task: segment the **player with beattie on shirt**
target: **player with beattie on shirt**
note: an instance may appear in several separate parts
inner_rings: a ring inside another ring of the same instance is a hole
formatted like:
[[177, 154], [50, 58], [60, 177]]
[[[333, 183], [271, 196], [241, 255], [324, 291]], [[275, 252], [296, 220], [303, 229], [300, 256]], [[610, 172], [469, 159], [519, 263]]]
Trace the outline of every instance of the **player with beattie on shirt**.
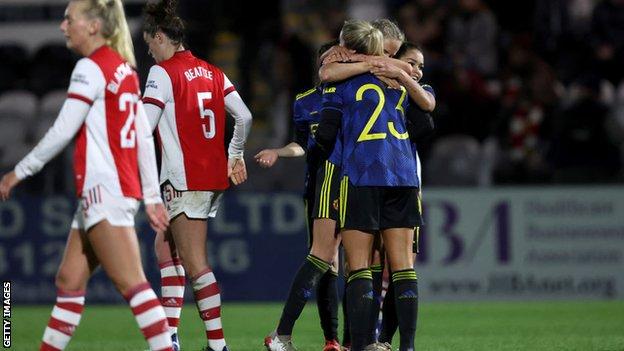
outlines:
[[142, 198], [152, 229], [164, 231], [169, 223], [159, 193], [153, 140], [141, 101], [138, 79], [133, 67], [135, 63], [132, 45], [121, 0], [74, 0], [69, 2], [61, 26], [68, 48], [85, 57], [78, 61], [73, 71], [67, 98], [54, 124], [34, 149], [9, 173], [0, 180], [0, 197], [5, 201], [14, 186], [27, 177], [36, 173], [75, 137], [74, 171], [79, 204], [72, 223], [63, 258], [56, 276], [57, 300], [44, 334], [40, 350], [56, 351], [65, 349], [81, 319], [87, 282], [97, 267], [101, 265], [117, 289], [126, 299], [151, 349], [173, 351], [166, 317], [163, 309], [146, 279], [141, 264], [138, 241], [134, 228], [134, 216]]
[[[208, 264], [206, 251], [207, 219], [216, 215], [223, 193], [229, 186], [228, 176], [235, 185], [244, 182], [247, 177], [243, 156], [244, 146], [251, 124], [251, 114], [232, 84], [220, 69], [194, 56], [183, 44], [184, 30], [183, 22], [175, 13], [175, 1], [163, 0], [145, 6], [144, 38], [156, 63], [150, 70], [143, 98], [148, 119], [152, 128], [157, 128], [162, 156], [160, 182], [171, 223], [169, 231], [165, 233], [159, 232], [156, 238], [155, 247], [161, 271], [162, 293], [162, 302], [171, 325], [170, 332], [175, 345], [178, 349], [177, 328], [184, 295], [185, 272], [191, 277], [196, 303], [206, 331], [207, 345], [206, 350], [223, 351], [227, 350], [222, 328], [220, 291], [214, 275]], [[232, 140], [229, 145], [227, 158], [224, 147], [225, 117], [226, 110], [236, 121]]]

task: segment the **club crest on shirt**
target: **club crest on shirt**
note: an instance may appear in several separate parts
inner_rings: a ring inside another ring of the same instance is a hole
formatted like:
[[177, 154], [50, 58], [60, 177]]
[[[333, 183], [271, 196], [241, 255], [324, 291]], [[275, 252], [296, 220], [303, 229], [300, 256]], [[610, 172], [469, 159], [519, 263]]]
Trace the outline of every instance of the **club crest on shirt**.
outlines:
[[310, 133], [314, 139], [314, 137], [318, 128], [319, 123], [312, 123], [309, 125]]

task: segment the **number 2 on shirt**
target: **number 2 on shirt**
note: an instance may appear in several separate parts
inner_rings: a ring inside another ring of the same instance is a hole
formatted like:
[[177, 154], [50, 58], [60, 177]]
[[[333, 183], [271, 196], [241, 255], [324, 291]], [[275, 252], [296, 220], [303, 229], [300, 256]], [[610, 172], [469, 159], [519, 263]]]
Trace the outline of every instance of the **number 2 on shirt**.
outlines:
[[205, 108], [204, 104], [204, 100], [209, 101], [212, 99], [212, 92], [198, 92], [197, 95], [200, 114], [200, 117], [202, 120], [208, 117], [208, 124], [202, 123], [202, 128], [205, 139], [213, 139], [216, 133], [215, 130], [215, 115], [213, 111], [209, 108]]
[[138, 95], [126, 92], [121, 94], [119, 98], [119, 110], [122, 112], [128, 111], [128, 116], [124, 124], [121, 129], [120, 134], [120, 142], [122, 148], [134, 148], [136, 144], [136, 132], [132, 128], [135, 119], [138, 100]]

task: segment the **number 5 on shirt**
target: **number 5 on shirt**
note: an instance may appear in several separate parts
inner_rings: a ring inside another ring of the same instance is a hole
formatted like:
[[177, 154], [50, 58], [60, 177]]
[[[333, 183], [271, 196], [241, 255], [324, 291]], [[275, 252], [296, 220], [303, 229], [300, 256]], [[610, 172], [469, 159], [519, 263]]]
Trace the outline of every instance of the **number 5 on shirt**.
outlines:
[[205, 139], [210, 139], [214, 138], [215, 134], [215, 115], [213, 110], [204, 107], [204, 101], [210, 101], [212, 98], [212, 92], [200, 92], [197, 93], [200, 116], [202, 120], [208, 117], [208, 125], [203, 123], [202, 124], [202, 128]]

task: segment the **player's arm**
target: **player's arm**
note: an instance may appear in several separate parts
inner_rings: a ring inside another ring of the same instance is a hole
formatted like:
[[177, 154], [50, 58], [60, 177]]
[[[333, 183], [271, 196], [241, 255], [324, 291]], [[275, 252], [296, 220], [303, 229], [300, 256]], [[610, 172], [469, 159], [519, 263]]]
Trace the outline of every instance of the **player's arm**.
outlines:
[[293, 107], [293, 118], [295, 127], [294, 136], [295, 136], [294, 141], [280, 148], [274, 149], [263, 149], [254, 157], [261, 167], [268, 168], [272, 167], [277, 161], [279, 157], [299, 157], [305, 155], [309, 136], [309, 123], [302, 118], [304, 113], [298, 100], [295, 100]]
[[332, 153], [340, 128], [342, 117], [342, 110], [337, 108], [329, 107], [324, 107], [321, 113], [321, 120], [315, 134], [315, 139], [325, 159]]
[[170, 78], [164, 69], [158, 65], [154, 65], [150, 69], [146, 83], [145, 90], [142, 100], [143, 100], [146, 117], [151, 131], [155, 129], [159, 122], [165, 107], [165, 103], [171, 99], [172, 91], [172, 86]]
[[[319, 79], [324, 83], [341, 81], [364, 73], [370, 72], [377, 67], [391, 67], [394, 69], [404, 71], [409, 75], [411, 72], [411, 66], [403, 61], [386, 57], [362, 55], [357, 54], [352, 56], [351, 57], [351, 63], [332, 62], [325, 64], [319, 68]], [[392, 86], [394, 84], [388, 84]]]
[[416, 105], [426, 112], [431, 112], [435, 109], [436, 103], [435, 96], [424, 88], [406, 72], [391, 65], [379, 65], [371, 70], [372, 73], [381, 78], [382, 77], [393, 79], [397, 81], [403, 86], [405, 87], [409, 96]]
[[408, 75], [401, 73], [398, 81], [405, 87], [407, 91], [409, 96], [414, 103], [425, 112], [432, 112], [435, 108], [436, 104], [436, 100], [434, 95], [429, 91], [423, 88], [418, 82]]
[[321, 55], [320, 60], [322, 62], [322, 66], [332, 63], [341, 62], [367, 62], [372, 63], [373, 67], [376, 64], [383, 63], [395, 66], [397, 68], [405, 71], [406, 73], [411, 74], [412, 68], [409, 64], [401, 60], [389, 57], [358, 54], [353, 50], [348, 49], [339, 45], [336, 45], [331, 48]]
[[433, 135], [435, 127], [434, 121], [431, 115], [419, 109], [415, 108], [407, 109], [406, 120], [406, 128], [409, 134], [410, 139], [412, 142], [419, 143], [429, 138]]
[[345, 62], [350, 61], [355, 52], [354, 50], [347, 49], [346, 47], [338, 45], [334, 45], [328, 50], [323, 53], [319, 58], [319, 60], [323, 65], [332, 62]]
[[162, 202], [160, 195], [158, 176], [152, 130], [145, 112], [143, 104], [139, 100], [137, 108], [137, 114], [135, 120], [135, 126], [137, 137], [137, 147], [139, 171], [141, 176], [142, 191], [145, 204], [150, 204]]
[[292, 142], [282, 147], [274, 149], [264, 149], [254, 156], [255, 160], [259, 163], [261, 167], [268, 168], [272, 167], [276, 162], [278, 158], [283, 157], [300, 157], [305, 155], [305, 151], [297, 142]]
[[73, 71], [67, 97], [53, 125], [33, 150], [17, 164], [13, 171], [5, 175], [0, 182], [0, 198], [6, 201], [12, 189], [22, 180], [39, 172], [43, 167], [47, 163], [69, 144], [84, 122], [99, 89], [103, 87], [105, 83], [98, 67], [93, 61], [85, 58], [79, 61]]
[[43, 167], [47, 163], [69, 144], [84, 122], [91, 105], [84, 101], [72, 98], [68, 98], [64, 103], [58, 116], [53, 125], [33, 150], [15, 166], [14, 170], [4, 176], [0, 182], [0, 196], [2, 200], [6, 200], [10, 193], [11, 189], [24, 179], [39, 172]]
[[156, 160], [153, 137], [152, 128], [149, 123], [142, 102], [138, 101], [137, 110], [137, 114], [135, 118], [135, 126], [137, 145], [138, 166], [141, 180], [143, 199], [145, 205], [145, 209], [151, 226], [156, 232], [161, 232], [166, 230], [169, 223], [169, 218], [161, 199], [159, 185]]
[[320, 67], [319, 70], [319, 77], [321, 82], [325, 83], [341, 81], [357, 75], [369, 72], [372, 67], [370, 63], [362, 61], [362, 62], [345, 63], [335, 62], [329, 63]]
[[247, 178], [247, 173], [243, 157], [245, 144], [251, 128], [252, 120], [252, 114], [228, 78], [224, 74], [224, 90], [226, 94], [224, 99], [226, 111], [235, 119], [235, 123], [233, 135], [228, 148], [228, 175], [235, 185], [243, 183]]
[[315, 133], [315, 140], [323, 157], [327, 158], [331, 155], [341, 127], [343, 114], [343, 100], [342, 96], [343, 92], [346, 88], [344, 83], [332, 86], [326, 86], [323, 90], [321, 117], [320, 121]]

